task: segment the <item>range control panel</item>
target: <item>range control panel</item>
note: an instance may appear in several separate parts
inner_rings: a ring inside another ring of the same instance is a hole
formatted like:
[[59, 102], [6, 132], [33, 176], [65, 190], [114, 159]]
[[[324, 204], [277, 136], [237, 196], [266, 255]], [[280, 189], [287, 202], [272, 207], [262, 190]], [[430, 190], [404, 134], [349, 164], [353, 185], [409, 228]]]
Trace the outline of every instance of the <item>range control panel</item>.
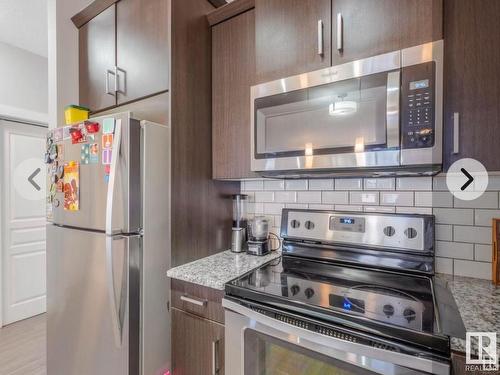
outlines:
[[434, 109], [435, 97], [435, 62], [430, 62], [402, 68], [402, 147], [406, 149], [431, 147], [434, 145], [435, 133], [435, 113]]

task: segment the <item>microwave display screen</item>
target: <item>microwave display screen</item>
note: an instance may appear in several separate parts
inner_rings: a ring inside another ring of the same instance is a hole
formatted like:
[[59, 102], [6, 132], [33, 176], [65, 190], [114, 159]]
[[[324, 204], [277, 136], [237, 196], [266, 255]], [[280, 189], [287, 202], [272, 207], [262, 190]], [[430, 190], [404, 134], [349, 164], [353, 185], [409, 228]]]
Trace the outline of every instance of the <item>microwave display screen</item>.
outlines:
[[341, 218], [340, 219], [340, 223], [343, 224], [354, 224], [355, 222], [354, 218], [343, 217]]
[[425, 80], [414, 81], [410, 82], [410, 90], [414, 90], [428, 88], [429, 86], [429, 79], [425, 79]]

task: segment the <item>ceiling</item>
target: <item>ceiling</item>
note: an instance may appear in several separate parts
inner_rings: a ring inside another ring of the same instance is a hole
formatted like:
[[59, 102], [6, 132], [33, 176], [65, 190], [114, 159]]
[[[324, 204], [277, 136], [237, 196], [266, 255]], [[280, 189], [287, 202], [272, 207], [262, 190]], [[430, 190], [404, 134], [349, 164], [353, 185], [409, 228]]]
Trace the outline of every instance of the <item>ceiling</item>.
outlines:
[[0, 0], [0, 42], [4, 42], [29, 51], [42, 56], [47, 57], [48, 30], [47, 21], [47, 0]]

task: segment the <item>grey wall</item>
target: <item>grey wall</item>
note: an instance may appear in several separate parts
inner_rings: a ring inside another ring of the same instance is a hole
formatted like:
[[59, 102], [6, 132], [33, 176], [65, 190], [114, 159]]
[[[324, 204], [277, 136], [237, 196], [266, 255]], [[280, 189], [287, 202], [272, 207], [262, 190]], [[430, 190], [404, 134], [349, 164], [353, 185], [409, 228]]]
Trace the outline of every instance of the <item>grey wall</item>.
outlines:
[[0, 105], [42, 113], [48, 113], [48, 69], [47, 58], [40, 56], [19, 48], [0, 42]]

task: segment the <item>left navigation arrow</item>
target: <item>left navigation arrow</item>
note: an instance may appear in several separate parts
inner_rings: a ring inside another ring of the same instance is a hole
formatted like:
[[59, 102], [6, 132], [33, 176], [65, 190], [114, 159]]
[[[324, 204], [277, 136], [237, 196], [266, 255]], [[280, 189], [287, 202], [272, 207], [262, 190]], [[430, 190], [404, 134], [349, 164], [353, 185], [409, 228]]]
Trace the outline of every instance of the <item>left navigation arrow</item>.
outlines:
[[39, 190], [40, 192], [41, 188], [33, 179], [40, 173], [41, 170], [42, 169], [38, 168], [28, 177], [28, 180], [38, 192]]

